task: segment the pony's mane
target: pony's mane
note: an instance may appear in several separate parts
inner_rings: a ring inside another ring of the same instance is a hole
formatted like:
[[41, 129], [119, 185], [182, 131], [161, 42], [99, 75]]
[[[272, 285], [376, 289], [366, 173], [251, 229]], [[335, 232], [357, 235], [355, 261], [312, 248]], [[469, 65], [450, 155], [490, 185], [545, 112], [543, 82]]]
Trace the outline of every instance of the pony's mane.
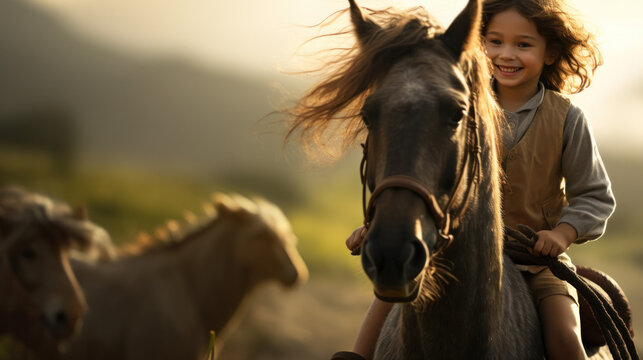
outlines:
[[8, 233], [24, 227], [32, 227], [36, 225], [55, 236], [45, 237], [50, 241], [56, 241], [67, 248], [71, 246], [84, 252], [96, 247], [101, 248], [98, 252], [105, 251], [101, 256], [109, 256], [111, 245], [111, 239], [105, 230], [88, 220], [83, 210], [76, 211], [65, 203], [53, 199], [44, 195], [29, 192], [17, 186], [6, 186], [0, 190], [0, 232]]
[[[365, 9], [369, 17], [381, 27], [377, 31], [368, 42], [362, 43], [355, 41], [351, 47], [330, 49], [335, 55], [329, 56], [320, 68], [309, 72], [325, 75], [325, 79], [313, 86], [292, 109], [287, 110], [290, 120], [286, 136], [286, 141], [297, 133], [302, 145], [309, 155], [313, 154], [313, 148], [322, 149], [326, 154], [337, 157], [363, 135], [366, 129], [359, 116], [361, 110], [367, 97], [386, 75], [396, 59], [424, 46], [429, 41], [445, 32], [422, 6], [402, 11], [389, 8], [382, 10]], [[469, 50], [462, 56], [461, 62], [470, 87], [475, 95], [479, 115], [491, 122], [499, 132], [500, 113], [494, 100], [490, 85], [489, 65], [480, 41], [476, 40]], [[347, 30], [319, 37], [340, 37], [352, 32]], [[338, 17], [330, 17], [330, 22], [335, 21]]]
[[152, 234], [144, 232], [140, 233], [135, 241], [118, 249], [119, 255], [124, 256], [134, 256], [144, 253], [148, 253], [164, 249], [180, 246], [196, 238], [203, 232], [214, 226], [219, 226], [225, 221], [243, 220], [248, 223], [247, 227], [253, 224], [261, 223], [272, 229], [278, 234], [286, 234], [290, 231], [290, 224], [285, 216], [277, 206], [261, 198], [249, 199], [238, 194], [229, 194], [217, 193], [212, 196], [211, 200], [203, 205], [203, 215], [199, 216], [189, 211], [184, 212], [184, 221], [168, 220], [165, 225], [157, 228]]

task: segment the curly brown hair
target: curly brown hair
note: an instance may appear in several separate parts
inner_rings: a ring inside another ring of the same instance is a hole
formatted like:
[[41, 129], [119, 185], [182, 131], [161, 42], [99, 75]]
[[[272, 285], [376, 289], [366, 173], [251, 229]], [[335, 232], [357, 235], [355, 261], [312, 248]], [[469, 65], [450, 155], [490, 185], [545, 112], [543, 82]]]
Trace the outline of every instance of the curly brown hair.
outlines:
[[580, 92], [590, 85], [595, 69], [603, 63], [603, 59], [599, 49], [594, 35], [587, 30], [581, 21], [573, 17], [571, 10], [566, 4], [564, 0], [485, 0], [483, 4], [482, 35], [486, 35], [487, 27], [493, 16], [499, 13], [513, 8], [535, 24], [539, 33], [545, 38], [548, 48], [557, 55], [555, 62], [551, 65], [545, 65], [540, 78], [546, 88], [557, 91], [571, 94]]

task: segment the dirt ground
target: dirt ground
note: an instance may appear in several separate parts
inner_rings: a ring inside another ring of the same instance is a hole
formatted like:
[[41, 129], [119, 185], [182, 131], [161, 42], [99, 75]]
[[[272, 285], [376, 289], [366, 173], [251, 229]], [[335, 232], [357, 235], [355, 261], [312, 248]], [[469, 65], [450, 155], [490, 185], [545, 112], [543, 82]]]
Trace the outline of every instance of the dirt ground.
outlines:
[[[306, 285], [291, 291], [286, 291], [276, 286], [272, 286], [259, 290], [248, 305], [246, 314], [240, 322], [237, 329], [229, 337], [219, 356], [220, 360], [292, 360], [311, 359], [328, 360], [335, 351], [350, 349], [364, 314], [372, 298], [370, 287], [366, 280], [354, 280], [354, 276], [343, 279], [334, 277], [312, 277]], [[641, 283], [643, 276], [643, 263], [633, 262], [609, 261], [600, 264], [599, 268], [618, 280], [628, 296], [633, 309], [635, 333], [640, 336], [634, 339], [640, 353], [643, 348], [643, 290]]]
[[[240, 318], [236, 328], [228, 337], [219, 355], [218, 360], [328, 360], [333, 352], [350, 349], [364, 314], [372, 299], [371, 287], [363, 275], [348, 274], [344, 277], [332, 276], [317, 276], [313, 275], [308, 283], [295, 289], [286, 290], [274, 284], [262, 288], [255, 292], [246, 306], [245, 315]], [[605, 261], [595, 266], [617, 279], [628, 296], [633, 310], [635, 334], [640, 335], [634, 339], [640, 353], [643, 348], [643, 287], [643, 263], [642, 258], [635, 261], [627, 261], [616, 259]], [[16, 359], [15, 353], [3, 356], [0, 352], [0, 359]], [[592, 263], [589, 258], [578, 262], [585, 264]], [[19, 356], [20, 359], [30, 359], [25, 356]]]
[[349, 350], [359, 327], [363, 316], [372, 298], [372, 293], [367, 283], [358, 281], [324, 277], [320, 278], [312, 277], [307, 284], [295, 290], [285, 290], [276, 286], [267, 287], [258, 291], [248, 305], [246, 314], [239, 324], [237, 329], [227, 340], [219, 356], [219, 360], [273, 360], [330, 359], [331, 354], [340, 350]]

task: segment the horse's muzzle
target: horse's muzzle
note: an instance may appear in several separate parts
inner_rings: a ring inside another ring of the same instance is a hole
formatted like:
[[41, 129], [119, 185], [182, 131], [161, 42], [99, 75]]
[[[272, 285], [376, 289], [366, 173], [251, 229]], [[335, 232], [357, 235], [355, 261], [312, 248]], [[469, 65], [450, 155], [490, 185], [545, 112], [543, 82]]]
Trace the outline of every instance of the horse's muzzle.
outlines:
[[363, 248], [362, 263], [364, 270], [373, 283], [375, 295], [381, 300], [389, 302], [406, 302], [414, 300], [420, 291], [424, 276], [424, 270], [428, 262], [428, 250], [424, 242], [408, 231], [397, 231], [388, 227], [379, 228], [375, 226], [367, 233]]

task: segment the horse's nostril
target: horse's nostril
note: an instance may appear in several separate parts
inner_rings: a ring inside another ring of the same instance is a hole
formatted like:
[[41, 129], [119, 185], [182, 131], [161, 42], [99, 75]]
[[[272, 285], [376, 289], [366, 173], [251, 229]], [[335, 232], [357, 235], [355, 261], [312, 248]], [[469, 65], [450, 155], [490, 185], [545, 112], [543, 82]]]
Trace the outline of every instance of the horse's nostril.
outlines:
[[65, 326], [67, 325], [69, 321], [67, 313], [64, 311], [58, 311], [55, 315], [54, 321], [56, 326]]
[[416, 276], [422, 272], [426, 265], [428, 257], [426, 248], [420, 240], [416, 240], [411, 243], [406, 245], [404, 248], [404, 254], [405, 258], [404, 267], [407, 280], [413, 280]]

